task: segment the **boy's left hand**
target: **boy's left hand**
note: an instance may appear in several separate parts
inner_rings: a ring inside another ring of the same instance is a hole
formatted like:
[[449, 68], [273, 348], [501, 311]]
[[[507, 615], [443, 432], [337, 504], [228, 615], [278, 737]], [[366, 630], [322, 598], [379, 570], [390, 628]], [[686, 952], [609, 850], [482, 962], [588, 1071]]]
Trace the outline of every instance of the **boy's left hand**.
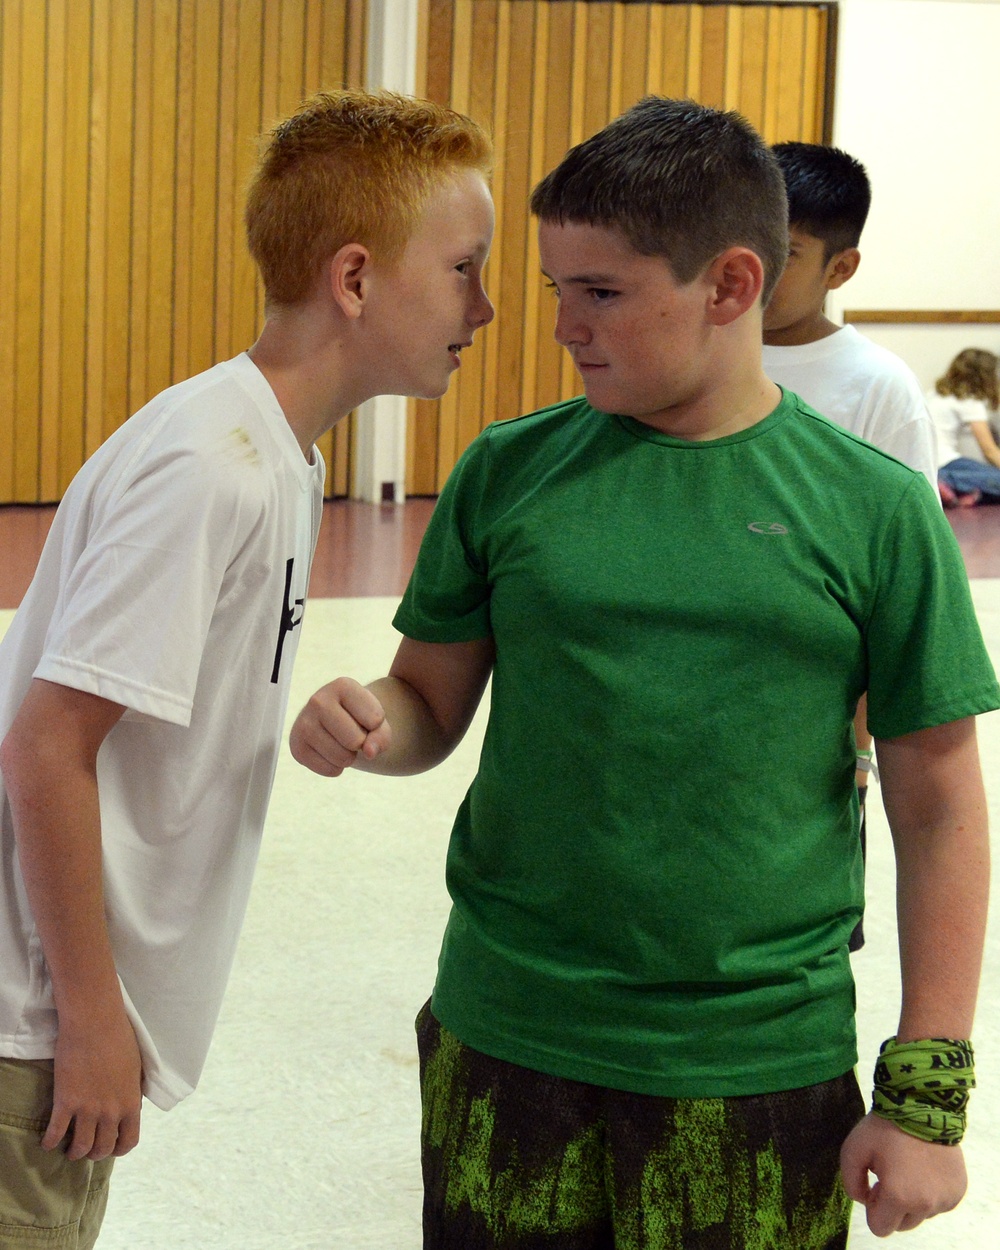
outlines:
[[[852, 1199], [866, 1206], [868, 1226], [875, 1236], [885, 1237], [894, 1232], [911, 1230], [926, 1219], [955, 1208], [966, 1192], [967, 1178], [961, 1147], [929, 1143], [906, 1133], [884, 1118], [869, 1113], [849, 1134], [841, 1150], [841, 1174], [846, 1191]], [[870, 1184], [869, 1173], [874, 1173], [878, 1180]]]

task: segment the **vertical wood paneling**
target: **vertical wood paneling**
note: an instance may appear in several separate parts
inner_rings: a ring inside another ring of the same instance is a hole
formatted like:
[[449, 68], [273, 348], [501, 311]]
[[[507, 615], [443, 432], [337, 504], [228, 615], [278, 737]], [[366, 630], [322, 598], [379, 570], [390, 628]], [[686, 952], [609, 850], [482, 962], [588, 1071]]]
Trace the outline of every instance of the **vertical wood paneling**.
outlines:
[[[573, 38], [575, 19], [574, 6], [570, 4], [551, 5], [548, 38], [548, 53], [545, 64], [545, 82], [555, 87], [548, 94], [545, 112], [545, 125], [539, 129], [531, 176], [532, 187], [557, 163], [572, 144], [571, 91], [563, 90], [563, 84], [572, 83], [574, 71]], [[531, 248], [526, 266], [526, 280], [532, 290], [536, 365], [533, 391], [527, 405], [521, 405], [527, 411], [562, 395], [562, 365], [567, 353], [555, 342], [553, 334], [555, 303], [541, 273], [537, 247], [537, 231], [529, 229]]]
[[704, 8], [700, 5], [688, 5], [688, 33], [686, 87], [685, 95], [698, 101], [701, 97], [702, 88]]
[[[90, 456], [104, 439], [107, 289], [109, 279], [108, 244], [107, 199], [109, 180], [108, 148], [116, 129], [110, 120], [109, 85], [113, 57], [110, 42], [110, 20], [113, 9], [109, 0], [95, 0], [93, 10], [93, 40], [90, 50], [90, 125], [88, 149], [85, 376], [82, 456]], [[143, 329], [146, 309], [144, 286], [138, 306], [130, 299], [125, 302], [129, 313], [129, 342], [136, 338], [135, 319], [141, 315]], [[148, 233], [148, 186], [144, 182], [146, 212], [136, 214], [131, 223], [139, 232], [139, 247], [142, 254]], [[130, 291], [135, 279], [132, 270], [135, 248], [115, 260], [124, 265]], [[148, 110], [142, 112], [147, 128], [138, 127], [138, 144], [143, 156], [148, 152]], [[134, 49], [148, 80], [149, 68], [146, 58], [149, 48], [148, 39]], [[132, 231], [124, 242], [126, 249], [136, 242]], [[130, 386], [129, 355], [125, 363], [125, 376]], [[129, 185], [134, 186], [134, 167], [130, 170]], [[130, 394], [126, 405], [132, 407]]]
[[62, 356], [61, 321], [60, 315], [63, 280], [65, 205], [65, 184], [63, 174], [66, 158], [66, 18], [66, 0], [50, 0], [48, 7], [48, 32], [46, 56], [46, 76], [47, 90], [44, 144], [42, 154], [46, 192], [42, 228], [43, 251], [41, 353], [45, 366], [41, 377], [39, 482], [42, 493], [54, 498], [58, 492], [59, 431], [59, 404]]
[[802, 131], [802, 105], [804, 92], [805, 10], [796, 6], [782, 6], [780, 14], [779, 73], [776, 129], [773, 133], [772, 142], [800, 138]]
[[[133, 124], [135, 108], [133, 54], [137, 19], [133, 4], [109, 4], [108, 63], [104, 118], [94, 114], [92, 130], [106, 161], [104, 182], [94, 191], [102, 200], [94, 200], [92, 230], [103, 222], [105, 267], [102, 278], [104, 334], [96, 335], [87, 323], [87, 297], [81, 322], [95, 353], [103, 352], [100, 387], [92, 387], [84, 415], [94, 434], [86, 454], [132, 410], [130, 390], [131, 357], [142, 348], [131, 340], [130, 244], [134, 214], [146, 206], [134, 203]], [[68, 485], [74, 468], [68, 458], [64, 467], [63, 489]], [[134, 397], [140, 404], [148, 397], [141, 392]]]
[[813, 10], [807, 10], [805, 16], [800, 133], [813, 134], [822, 129], [821, 117], [823, 106], [823, 96], [825, 61], [825, 45], [822, 40], [822, 26], [819, 13]]
[[[176, 0], [155, 0], [152, 24], [152, 80], [150, 94], [150, 214], [147, 267], [147, 295], [148, 309], [146, 349], [147, 358], [146, 395], [157, 393], [170, 385], [173, 379], [174, 216], [176, 204], [175, 169], [177, 123], [180, 110], [177, 106], [178, 48], [178, 8]], [[118, 423], [111, 418], [106, 424], [114, 428]]]
[[[502, 295], [501, 312], [497, 319], [498, 356], [496, 380], [497, 396], [496, 418], [513, 417], [519, 413], [524, 352], [525, 279], [529, 224], [525, 208], [530, 190], [532, 116], [531, 99], [534, 74], [534, 4], [504, 0], [510, 7], [509, 55], [502, 70], [507, 77], [505, 117], [502, 122], [506, 131], [503, 169], [498, 166], [495, 180], [502, 183], [504, 209], [502, 263], [490, 272], [494, 296]], [[451, 466], [438, 464], [438, 479], [441, 486]]]
[[[535, 11], [534, 47], [535, 51], [531, 92], [531, 119], [528, 176], [528, 187], [534, 186], [544, 173], [545, 136], [550, 107], [558, 108], [555, 98], [549, 96], [549, 17], [553, 10], [552, 5], [536, 5]], [[542, 288], [539, 273], [539, 258], [537, 232], [529, 228], [525, 240], [526, 246], [522, 271], [523, 293], [522, 329], [525, 348], [522, 364], [518, 406], [520, 411], [531, 411], [536, 405], [536, 391], [538, 371], [539, 327], [539, 307]]]
[[527, 201], [532, 186], [573, 145], [596, 131], [646, 93], [691, 97], [715, 107], [734, 108], [745, 114], [769, 142], [790, 138], [823, 141], [828, 9], [823, 5], [633, 3], [575, 0], [425, 0], [419, 91], [473, 116], [493, 132], [495, 147], [494, 197], [497, 207], [497, 233], [485, 280], [499, 317], [478, 339], [447, 395], [440, 401], [417, 401], [411, 405], [407, 489], [418, 494], [440, 489], [459, 454], [481, 427], [579, 392], [579, 382], [569, 358], [551, 338], [555, 303], [546, 296], [540, 279], [534, 226], [529, 224]]
[[741, 112], [761, 133], [765, 133], [765, 94], [769, 16], [768, 9], [756, 6], [743, 10], [742, 15], [742, 32], [739, 107]]
[[705, 10], [702, 31], [702, 76], [700, 102], [711, 107], [720, 109], [725, 107], [727, 56], [727, 30], [728, 10], [722, 6]]
[[[483, 116], [491, 109], [496, 87], [496, 54], [498, 31], [498, 5], [496, 0], [477, 0], [472, 6], [472, 24], [470, 36], [481, 71], [469, 77], [466, 100], [468, 114]], [[484, 421], [485, 380], [487, 368], [487, 337], [488, 330], [478, 333], [471, 348], [462, 352], [463, 362], [457, 379], [461, 388], [455, 429], [456, 441], [450, 453], [456, 458], [478, 432]]]
[[629, 108], [648, 92], [647, 78], [650, 42], [650, 14], [652, 6], [644, 4], [629, 4], [618, 7], [623, 8], [620, 49], [621, 77], [620, 107], [616, 111], [620, 112]]
[[[310, 0], [320, 13], [319, 22], [322, 40], [316, 87], [327, 88], [360, 83], [363, 78], [362, 62], [364, 21], [364, 10], [347, 0]], [[349, 491], [351, 464], [350, 449], [356, 418], [353, 414], [320, 440], [319, 446], [328, 466], [326, 485], [326, 495], [346, 495]]]
[[[17, 248], [18, 226], [15, 211], [18, 189], [20, 65], [20, 4], [10, 0], [0, 11], [0, 74], [7, 89], [0, 93], [0, 292], [14, 291], [17, 279]], [[17, 329], [17, 302], [11, 299], [0, 299], [0, 446], [8, 450], [0, 458], [0, 491], [4, 500], [15, 500], [14, 475], [14, 453], [17, 429], [15, 420], [16, 396], [15, 344]]]
[[659, 85], [654, 80], [650, 84], [650, 91], [658, 91], [669, 97], [683, 97], [688, 92], [687, 77], [687, 51], [689, 44], [690, 5], [669, 5], [663, 7], [663, 35], [662, 78]]
[[726, 110], [736, 108], [741, 96], [743, 25], [744, 8], [733, 6], [726, 11], [726, 33], [723, 106]]
[[[452, 73], [449, 92], [453, 107], [464, 113], [468, 112], [472, 57], [473, 0], [455, 0], [452, 30]], [[465, 368], [464, 363], [459, 377], [455, 378], [438, 405], [438, 438], [437, 461], [453, 464], [459, 453], [458, 418], [462, 379], [461, 374]]]
[[17, 209], [18, 237], [17, 281], [14, 291], [18, 309], [15, 366], [17, 381], [15, 418], [17, 433], [14, 449], [14, 487], [19, 498], [28, 499], [37, 483], [40, 457], [39, 425], [37, 419], [41, 389], [40, 325], [41, 321], [42, 233], [37, 227], [43, 216], [43, 167], [38, 157], [44, 145], [45, 8], [28, 2], [22, 7], [21, 46], [20, 142]]
[[588, 49], [586, 82], [584, 92], [582, 133], [579, 141], [595, 133], [605, 125], [611, 113], [612, 60], [613, 6], [607, 3], [593, 3], [585, 6], [588, 29]]
[[176, 169], [176, 208], [173, 221], [174, 239], [173, 303], [179, 314], [173, 318], [173, 366], [178, 373], [190, 374], [192, 326], [189, 313], [191, 307], [193, 214], [194, 182], [195, 116], [193, 109], [182, 107], [182, 101], [194, 99], [200, 40], [197, 26], [198, 8], [196, 0], [178, 0], [178, 41], [180, 46], [192, 48], [193, 54], [182, 59], [177, 68], [177, 124], [175, 153]]
[[[86, 6], [67, 0], [66, 159], [63, 177], [64, 199], [64, 225], [61, 306], [61, 351], [60, 390], [56, 410], [43, 412], [43, 419], [59, 425], [58, 480], [53, 494], [40, 484], [39, 496], [44, 499], [60, 498], [85, 455], [86, 367], [88, 219], [87, 220], [90, 113], [80, 102], [88, 99], [90, 88], [91, 16]], [[121, 395], [125, 393], [125, 368], [120, 364], [127, 361], [127, 300], [121, 301], [117, 324], [125, 327], [124, 346], [118, 356]], [[122, 122], [123, 142], [130, 141], [131, 115], [129, 111]], [[118, 237], [118, 245], [126, 249], [130, 225], [126, 222]], [[127, 279], [127, 265], [118, 262], [117, 271]], [[125, 6], [131, 21], [131, 6]], [[126, 196], [130, 184], [125, 177]]]
[[[277, 98], [272, 98], [269, 111], [262, 106], [263, 93], [270, 87], [265, 70], [263, 88], [259, 77], [261, 64], [272, 65], [262, 44], [268, 29], [262, 22], [262, 0], [241, 0], [235, 82], [229, 84], [234, 105], [233, 117], [227, 119], [227, 181], [219, 190], [226, 199], [226, 242], [224, 253], [226, 268], [227, 336], [216, 342], [216, 356], [231, 356], [253, 344], [263, 320], [263, 297], [255, 270], [243, 239], [242, 218], [245, 188], [256, 158], [255, 133], [270, 127], [283, 112], [282, 99], [289, 99], [289, 113], [308, 92], [301, 89], [296, 94], [286, 88], [283, 95], [278, 61]], [[254, 128], [249, 133], [245, 119], [254, 118]], [[220, 221], [220, 238], [224, 232]]]
[[[0, 0], [0, 288], [10, 295], [0, 302], [0, 503], [58, 499], [83, 461], [127, 416], [165, 386], [246, 348], [258, 332], [262, 315], [262, 291], [243, 242], [242, 205], [258, 132], [316, 90], [362, 82], [366, 4], [357, 0]], [[330, 490], [346, 493], [350, 469], [351, 421], [323, 440]]]
[[[16, 295], [0, 304], [0, 502], [50, 499], [59, 496], [86, 454], [157, 389], [248, 346], [260, 326], [263, 297], [242, 240], [242, 198], [254, 155], [253, 136], [315, 89], [362, 81], [364, 46], [364, 0], [5, 0], [0, 0], [0, 288]], [[823, 138], [828, 13], [822, 6], [656, 4], [538, 0], [422, 0], [421, 51], [426, 95], [467, 110], [495, 134], [498, 232], [487, 276], [500, 316], [468, 354], [448, 400], [412, 406], [409, 490], [437, 490], [466, 442], [487, 422], [574, 392], [578, 384], [568, 357], [551, 342], [552, 303], [540, 290], [526, 203], [532, 184], [562, 153], [649, 90], [742, 110], [769, 140]], [[331, 492], [348, 490], [353, 418], [323, 440]]]
[[[495, 290], [494, 275], [501, 275], [504, 254], [505, 222], [506, 205], [503, 180], [499, 173], [506, 165], [506, 132], [504, 123], [508, 105], [509, 83], [506, 68], [510, 55], [511, 37], [510, 5], [502, 2], [497, 5], [495, 52], [493, 58], [493, 77], [495, 88], [492, 117], [488, 111], [482, 115], [492, 121], [491, 129], [494, 135], [494, 156], [496, 173], [493, 183], [496, 223], [493, 246], [485, 274], [487, 290]], [[500, 319], [498, 318], [483, 332], [484, 374], [482, 420], [484, 425], [497, 417], [499, 392], [498, 379], [499, 375]]]
[[191, 196], [186, 217], [190, 220], [188, 308], [179, 305], [179, 316], [187, 321], [190, 331], [187, 373], [193, 374], [208, 368], [216, 357], [214, 341], [214, 309], [216, 293], [215, 263], [218, 226], [216, 216], [219, 197], [219, 170], [217, 156], [222, 21], [221, 0], [197, 0], [191, 110]]
[[[152, 10], [149, 4], [137, 5], [133, 56], [134, 70], [134, 106], [132, 140], [132, 191], [134, 208], [130, 238], [130, 335], [128, 407], [133, 412], [154, 393], [148, 383], [146, 346], [149, 326], [149, 252], [153, 189], [151, 183], [153, 36]], [[99, 405], [104, 386], [103, 364], [104, 318], [106, 307], [106, 212], [108, 119], [107, 114], [107, 38], [100, 40], [102, 56], [100, 66], [95, 53], [93, 100], [95, 138], [91, 155], [91, 260], [88, 280], [95, 286], [91, 315], [101, 318], [89, 338], [87, 455], [91, 454], [104, 436]], [[95, 27], [107, 30], [107, 9]], [[113, 0], [95, 0], [95, 18], [98, 14], [96, 4], [113, 5]]]

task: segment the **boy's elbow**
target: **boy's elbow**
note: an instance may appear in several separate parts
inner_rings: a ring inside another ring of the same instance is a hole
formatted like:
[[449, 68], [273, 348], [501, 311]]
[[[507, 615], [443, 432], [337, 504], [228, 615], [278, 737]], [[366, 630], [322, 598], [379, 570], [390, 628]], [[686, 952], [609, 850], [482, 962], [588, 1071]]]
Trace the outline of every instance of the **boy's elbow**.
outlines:
[[8, 796], [13, 796], [22, 792], [33, 776], [40, 771], [41, 763], [31, 744], [25, 740], [25, 735], [15, 722], [0, 743], [0, 771]]

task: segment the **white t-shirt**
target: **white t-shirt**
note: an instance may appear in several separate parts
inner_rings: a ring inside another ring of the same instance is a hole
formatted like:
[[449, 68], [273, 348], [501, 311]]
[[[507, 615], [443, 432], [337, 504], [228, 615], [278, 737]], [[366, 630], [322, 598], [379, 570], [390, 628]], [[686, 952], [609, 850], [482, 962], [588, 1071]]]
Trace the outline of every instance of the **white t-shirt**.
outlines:
[[763, 346], [764, 373], [779, 385], [800, 395], [813, 409], [925, 475], [937, 492], [936, 471], [938, 466], [934, 426], [915, 375], [900, 358], [861, 335], [854, 327], [848, 325], [813, 343], [797, 346]]
[[[122, 426], [81, 469], [57, 512], [33, 582], [0, 647], [0, 738], [7, 732], [33, 677], [94, 693], [128, 708], [98, 753], [105, 892], [109, 930], [125, 1001], [142, 1053], [145, 1094], [166, 1109], [192, 1091], [203, 1067], [242, 924], [273, 778], [322, 501], [323, 465], [315, 448], [308, 464], [268, 384], [245, 353], [165, 391]], [[18, 866], [9, 805], [0, 784], [0, 1054], [18, 1058], [51, 1058], [57, 1029], [51, 987]]]
[[941, 467], [962, 456], [983, 464], [987, 462], [980, 445], [969, 427], [973, 423], [983, 422], [989, 426], [992, 413], [987, 404], [979, 399], [940, 395], [933, 391], [928, 391], [926, 401], [937, 430], [939, 456], [937, 461]]

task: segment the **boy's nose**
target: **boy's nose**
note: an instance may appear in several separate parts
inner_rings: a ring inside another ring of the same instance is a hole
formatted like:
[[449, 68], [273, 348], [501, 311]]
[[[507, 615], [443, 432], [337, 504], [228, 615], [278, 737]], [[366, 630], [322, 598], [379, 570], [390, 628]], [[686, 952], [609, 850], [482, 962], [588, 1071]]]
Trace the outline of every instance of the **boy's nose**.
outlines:
[[571, 317], [563, 305], [560, 305], [556, 320], [554, 336], [557, 342], [564, 347], [568, 347], [589, 341], [589, 331], [580, 319]]
[[484, 288], [480, 287], [477, 298], [474, 303], [469, 318], [470, 323], [478, 328], [487, 326], [495, 318], [495, 309]]

